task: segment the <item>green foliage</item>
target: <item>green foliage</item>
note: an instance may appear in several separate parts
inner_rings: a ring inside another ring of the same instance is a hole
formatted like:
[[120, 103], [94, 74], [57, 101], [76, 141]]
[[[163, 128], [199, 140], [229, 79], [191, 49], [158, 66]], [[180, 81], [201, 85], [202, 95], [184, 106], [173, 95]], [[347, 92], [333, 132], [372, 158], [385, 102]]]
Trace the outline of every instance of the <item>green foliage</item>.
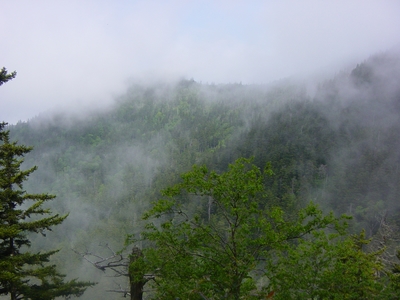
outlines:
[[[48, 194], [29, 194], [23, 188], [23, 183], [31, 173], [35, 171], [36, 166], [24, 171], [20, 169], [25, 154], [30, 152], [33, 148], [19, 145], [15, 142], [10, 142], [9, 131], [3, 130], [7, 123], [0, 123], [0, 246], [0, 294], [9, 295], [13, 300], [22, 299], [53, 299], [59, 296], [81, 295], [87, 287], [94, 284], [74, 280], [67, 282], [62, 281], [64, 276], [58, 273], [54, 265], [45, 265], [50, 261], [50, 257], [58, 251], [32, 253], [25, 250], [31, 246], [31, 242], [28, 237], [28, 233], [39, 233], [43, 235], [54, 226], [63, 222], [67, 215], [61, 216], [57, 214], [52, 215], [50, 210], [43, 207], [44, 203], [56, 197]], [[43, 214], [50, 216], [40, 218]]]
[[17, 73], [15, 71], [11, 73], [8, 73], [6, 68], [3, 67], [0, 71], [0, 86], [10, 80], [11, 80], [16, 77]]
[[[355, 216], [348, 229], [353, 233], [360, 232], [364, 227], [367, 237], [375, 236], [380, 226], [379, 216], [387, 212], [389, 225], [399, 223], [400, 171], [399, 151], [400, 147], [398, 116], [400, 112], [399, 94], [400, 60], [398, 54], [380, 54], [361, 63], [351, 72], [342, 72], [330, 80], [320, 83], [314, 98], [307, 94], [304, 86], [285, 80], [270, 85], [206, 84], [184, 80], [176, 84], [132, 85], [125, 94], [120, 96], [109, 110], [88, 113], [81, 117], [63, 114], [43, 116], [10, 127], [12, 139], [35, 147], [25, 161], [26, 166], [40, 165], [25, 184], [26, 189], [38, 193], [43, 190], [56, 195], [58, 200], [46, 204], [54, 211], [71, 211], [70, 217], [61, 225], [65, 234], [73, 234], [73, 239], [65, 239], [64, 235], [45, 240], [58, 248], [72, 241], [83, 248], [89, 243], [108, 242], [118, 249], [126, 232], [140, 233], [143, 227], [140, 217], [149, 207], [152, 200], [160, 198], [160, 191], [179, 182], [181, 174], [190, 170], [191, 166], [205, 164], [219, 174], [228, 170], [228, 165], [240, 157], [254, 157], [253, 163], [261, 169], [270, 161], [275, 175], [262, 177], [263, 190], [258, 200], [258, 208], [270, 211], [277, 206], [283, 209], [286, 220], [296, 220], [299, 211], [311, 199], [325, 211], [333, 209], [336, 215], [344, 213]], [[175, 196], [174, 201], [191, 214], [197, 214], [201, 220], [216, 219], [217, 207], [208, 205], [208, 198], [185, 194]], [[68, 273], [80, 269], [71, 263], [65, 263]], [[69, 262], [68, 254], [60, 253], [60, 261]], [[37, 238], [34, 234], [30, 239], [34, 245]], [[385, 267], [396, 260], [393, 255]], [[107, 289], [98, 284], [97, 290]], [[397, 246], [398, 241], [394, 240], [392, 246]], [[170, 205], [169, 198], [163, 205]], [[45, 250], [49, 245], [41, 245]]]
[[273, 280], [276, 291], [276, 299], [317, 299], [381, 299], [384, 288], [384, 280], [378, 276], [383, 268], [379, 258], [384, 249], [369, 253], [362, 248], [371, 241], [365, 239], [365, 232], [342, 239], [336, 234], [327, 234], [323, 231], [315, 231], [309, 238], [299, 241], [299, 244], [280, 255], [279, 262], [276, 266], [276, 275]]
[[390, 269], [385, 271], [388, 278], [387, 277], [386, 287], [383, 292], [382, 295], [381, 299], [399, 299], [400, 295], [400, 266], [399, 262], [400, 258], [400, 250], [397, 250], [396, 256], [397, 260], [397, 261], [393, 263]]
[[[221, 174], [209, 170], [204, 166], [194, 166], [192, 170], [182, 175], [182, 182], [163, 191], [164, 198], [154, 203], [153, 207], [145, 214], [145, 218], [151, 221], [142, 233], [143, 241], [149, 245], [143, 251], [145, 264], [140, 260], [140, 267], [147, 266], [147, 273], [154, 273], [155, 299], [197, 299], [201, 297], [209, 299], [260, 299], [271, 292], [272, 285], [258, 283], [271, 281], [273, 275], [274, 253], [289, 249], [294, 241], [318, 229], [325, 228], [330, 225], [338, 229], [342, 228], [339, 221], [332, 214], [324, 216], [320, 210], [312, 203], [305, 208], [299, 211], [295, 219], [287, 219], [281, 208], [275, 207], [266, 209], [259, 205], [264, 191], [263, 180], [264, 176], [272, 176], [272, 171], [268, 165], [263, 171], [252, 164], [252, 160], [243, 158], [230, 165], [228, 171]], [[138, 267], [130, 267], [141, 270], [132, 277], [143, 275], [143, 269]]]

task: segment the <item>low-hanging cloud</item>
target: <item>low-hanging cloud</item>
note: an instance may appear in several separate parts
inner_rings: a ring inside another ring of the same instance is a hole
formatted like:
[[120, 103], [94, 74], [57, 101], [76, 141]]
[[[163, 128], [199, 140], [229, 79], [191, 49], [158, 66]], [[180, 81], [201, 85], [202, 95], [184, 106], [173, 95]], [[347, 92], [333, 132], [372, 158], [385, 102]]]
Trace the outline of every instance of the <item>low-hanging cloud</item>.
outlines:
[[400, 42], [400, 3], [396, 1], [319, 1], [313, 0], [297, 1], [149, 1], [25, 1], [3, 3], [0, 15], [2, 30], [0, 34], [2, 45], [0, 49], [1, 65], [18, 72], [18, 77], [0, 88], [0, 119], [13, 123], [31, 118], [45, 110], [74, 107], [79, 110], [86, 106], [100, 106], [111, 103], [116, 94], [122, 93], [131, 79], [166, 79], [186, 77], [205, 82], [222, 82], [265, 83], [277, 79], [329, 69], [337, 72], [347, 63], [364, 59], [376, 52], [389, 49]]

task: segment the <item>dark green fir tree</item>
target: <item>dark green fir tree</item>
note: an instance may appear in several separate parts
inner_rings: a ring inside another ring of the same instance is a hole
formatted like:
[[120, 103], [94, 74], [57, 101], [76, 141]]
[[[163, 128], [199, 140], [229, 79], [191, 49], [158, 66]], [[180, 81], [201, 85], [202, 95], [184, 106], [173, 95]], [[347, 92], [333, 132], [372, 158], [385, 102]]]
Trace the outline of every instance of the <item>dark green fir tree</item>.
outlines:
[[10, 80], [16, 77], [16, 72], [8, 73], [7, 69], [3, 67], [0, 71], [0, 86]]
[[42, 206], [45, 202], [56, 197], [48, 194], [30, 194], [23, 190], [23, 183], [31, 173], [37, 169], [36, 165], [28, 170], [20, 170], [23, 161], [22, 157], [33, 149], [9, 140], [9, 131], [4, 130], [6, 123], [2, 122], [0, 126], [0, 295], [9, 295], [11, 300], [24, 299], [53, 299], [60, 296], [80, 296], [91, 283], [74, 280], [64, 283], [64, 276], [58, 272], [55, 265], [49, 264], [50, 258], [57, 250], [45, 252], [32, 253], [28, 251], [31, 243], [28, 237], [28, 233], [38, 233], [43, 234], [52, 227], [63, 222], [67, 215], [61, 216], [53, 213]]
[[[31, 242], [28, 234], [35, 233], [44, 234], [54, 226], [63, 222], [67, 215], [61, 216], [53, 213], [42, 206], [45, 202], [56, 197], [48, 194], [29, 194], [23, 188], [23, 184], [31, 173], [37, 169], [36, 165], [28, 170], [20, 170], [24, 155], [30, 152], [32, 148], [9, 141], [9, 131], [5, 129], [7, 123], [1, 122], [0, 127], [0, 296], [5, 295], [12, 300], [27, 299], [54, 299], [58, 297], [80, 296], [93, 283], [74, 280], [64, 282], [65, 276], [57, 271], [56, 266], [50, 263], [50, 258], [57, 250], [52, 251], [32, 253], [29, 249]], [[8, 74], [4, 67], [0, 72], [0, 85], [15, 77], [15, 72]]]

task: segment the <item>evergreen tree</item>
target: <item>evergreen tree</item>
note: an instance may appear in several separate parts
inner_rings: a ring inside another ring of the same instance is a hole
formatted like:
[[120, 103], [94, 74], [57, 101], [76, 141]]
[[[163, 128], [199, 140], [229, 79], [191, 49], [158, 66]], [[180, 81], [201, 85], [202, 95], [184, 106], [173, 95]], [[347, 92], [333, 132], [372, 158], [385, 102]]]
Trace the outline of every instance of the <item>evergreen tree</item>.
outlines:
[[[52, 215], [50, 210], [43, 207], [45, 202], [56, 197], [48, 194], [30, 194], [23, 190], [23, 183], [31, 173], [37, 169], [36, 165], [28, 170], [20, 170], [23, 159], [19, 158], [32, 151], [32, 147], [17, 144], [17, 142], [10, 142], [9, 131], [3, 130], [7, 123], [2, 122], [0, 126], [0, 245], [0, 295], [10, 295], [11, 300], [24, 299], [53, 299], [59, 296], [67, 296], [72, 295], [79, 296], [93, 283], [73, 281], [63, 282], [64, 275], [57, 272], [55, 265], [46, 265], [50, 258], [57, 250], [45, 252], [32, 253], [26, 250], [31, 244], [27, 234], [32, 233], [38, 233], [45, 235], [46, 230], [51, 230], [52, 226], [60, 224], [68, 216]], [[41, 215], [49, 215], [40, 219]]]
[[8, 75], [7, 69], [3, 67], [0, 71], [0, 86], [4, 83], [5, 83], [10, 80], [16, 77], [16, 72], [15, 71], [9, 74]]
[[[46, 264], [57, 250], [45, 252], [32, 253], [24, 250], [30, 247], [31, 243], [28, 237], [28, 233], [40, 233], [45, 236], [46, 230], [51, 230], [52, 226], [60, 224], [68, 216], [52, 215], [50, 210], [43, 207], [45, 202], [56, 197], [48, 194], [30, 194], [23, 190], [23, 182], [38, 168], [35, 166], [27, 170], [20, 170], [23, 161], [22, 157], [33, 149], [10, 141], [9, 131], [3, 130], [8, 123], [2, 122], [0, 126], [0, 295], [9, 295], [11, 300], [26, 299], [53, 299], [60, 296], [68, 297], [72, 295], [81, 296], [87, 287], [94, 284], [87, 282], [80, 282], [75, 279], [64, 283], [65, 276], [56, 271], [56, 266]], [[6, 69], [2, 68], [0, 72], [0, 85], [16, 77], [16, 72], [8, 74]], [[47, 217], [39, 218], [43, 215], [48, 215]]]

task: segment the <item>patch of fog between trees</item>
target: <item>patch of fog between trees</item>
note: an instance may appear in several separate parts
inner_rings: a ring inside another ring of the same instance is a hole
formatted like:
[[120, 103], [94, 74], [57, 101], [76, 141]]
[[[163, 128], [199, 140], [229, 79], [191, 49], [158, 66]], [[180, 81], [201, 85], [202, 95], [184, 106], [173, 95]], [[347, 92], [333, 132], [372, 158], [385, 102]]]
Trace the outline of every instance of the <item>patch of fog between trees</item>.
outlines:
[[[352, 188], [355, 183], [347, 183], [341, 182], [341, 178], [361, 168], [361, 164], [370, 164], [368, 181], [358, 183], [365, 186], [363, 194], [353, 194], [355, 198], [363, 197], [365, 207], [361, 210], [363, 214], [369, 214], [373, 209], [367, 206], [375, 203], [375, 209], [382, 209], [382, 216], [386, 211], [389, 215], [400, 208], [398, 201], [399, 189], [400, 143], [399, 139], [400, 125], [399, 113], [400, 109], [400, 88], [398, 84], [400, 76], [400, 53], [385, 53], [371, 57], [355, 67], [352, 72], [339, 74], [334, 78], [319, 85], [319, 89], [314, 98], [333, 128], [342, 135], [342, 142], [347, 139], [347, 142], [336, 146], [327, 165], [327, 185], [312, 194], [322, 202], [331, 197], [330, 193], [335, 189], [335, 185]], [[359, 207], [350, 200], [340, 211], [352, 214], [361, 213]], [[373, 234], [378, 225], [373, 223], [379, 222], [379, 214], [370, 216], [371, 220], [370, 224], [366, 224], [367, 234]], [[333, 100], [338, 105], [329, 105]], [[394, 176], [388, 178], [387, 173]], [[335, 173], [335, 177], [330, 176]]]
[[[83, 198], [73, 191], [71, 186], [64, 186], [55, 199], [46, 204], [54, 213], [69, 214], [68, 218], [60, 225], [47, 232], [46, 237], [32, 235], [33, 248], [48, 249], [61, 248], [61, 252], [54, 257], [56, 263], [70, 276], [99, 282], [100, 288], [94, 288], [97, 292], [88, 290], [82, 299], [103, 298], [97, 290], [110, 289], [114, 287], [112, 282], [108, 279], [104, 278], [103, 274], [72, 252], [71, 248], [81, 251], [89, 250], [94, 253], [101, 253], [102, 245], [109, 244], [116, 252], [122, 248], [126, 234], [131, 233], [135, 223], [139, 225], [145, 204], [140, 197], [135, 197], [135, 191], [129, 190], [131, 186], [128, 179], [140, 181], [144, 189], [150, 186], [158, 167], [166, 163], [166, 157], [162, 147], [158, 150], [156, 156], [149, 152], [149, 145], [161, 145], [165, 143], [163, 137], [157, 135], [145, 145], [133, 145], [126, 141], [122, 144], [114, 145], [112, 153], [105, 153], [102, 157], [102, 175], [104, 187], [99, 189], [105, 192], [102, 197], [96, 196], [101, 199], [101, 203], [89, 202], [87, 198]], [[47, 193], [55, 193], [55, 190], [46, 190], [46, 186], [52, 186], [52, 182], [60, 187], [60, 182], [67, 185], [71, 180], [49, 166], [39, 166], [38, 170], [32, 174], [24, 186], [28, 192]], [[96, 159], [91, 154], [84, 151], [74, 151], [76, 161], [90, 162]], [[87, 184], [92, 184], [91, 179], [86, 177], [82, 170], [77, 167], [73, 180]], [[66, 151], [65, 147], [52, 148], [52, 153], [38, 153], [32, 152], [33, 156], [39, 155], [43, 157], [51, 158]], [[116, 228], [109, 221], [118, 218], [125, 220], [124, 228]], [[60, 256], [67, 257], [69, 261], [57, 261]], [[25, 165], [32, 165], [28, 155]], [[141, 230], [136, 225], [135, 230]], [[112, 299], [111, 294], [107, 299]]]
[[[123, 195], [128, 194], [133, 191], [125, 191], [130, 187], [126, 177], [130, 176], [134, 179], [136, 176], [142, 183], [144, 188], [149, 187], [157, 169], [166, 160], [161, 148], [156, 158], [146, 150], [147, 146], [141, 145], [127, 145], [115, 145], [113, 149], [112, 153], [105, 153], [101, 158], [101, 170], [97, 170], [90, 174], [85, 174], [85, 168], [89, 168], [91, 163], [96, 164], [98, 157], [83, 151], [74, 151], [76, 160], [88, 163], [88, 167], [86, 165], [76, 166], [73, 178], [75, 181], [85, 183], [88, 190], [92, 189], [89, 185], [94, 184], [93, 192], [98, 189], [98, 185], [105, 185], [107, 191], [104, 196], [106, 207], [102, 207], [98, 206], [94, 203], [87, 204], [88, 199], [82, 200], [76, 197], [73, 191], [69, 191], [68, 187], [53, 201], [50, 204], [59, 210], [70, 213], [68, 218], [65, 222], [82, 229], [86, 228], [91, 224], [102, 218], [109, 218], [113, 212], [114, 208], [120, 201], [128, 201], [133, 204], [137, 203], [138, 199], [121, 199]], [[40, 167], [37, 171], [31, 175], [32, 182], [48, 182], [51, 178], [68, 183], [72, 178], [66, 178], [54, 169]], [[163, 142], [161, 137], [153, 138], [157, 144]], [[50, 157], [55, 154], [42, 154]], [[64, 151], [62, 148], [54, 152]], [[101, 183], [92, 181], [101, 180]]]

